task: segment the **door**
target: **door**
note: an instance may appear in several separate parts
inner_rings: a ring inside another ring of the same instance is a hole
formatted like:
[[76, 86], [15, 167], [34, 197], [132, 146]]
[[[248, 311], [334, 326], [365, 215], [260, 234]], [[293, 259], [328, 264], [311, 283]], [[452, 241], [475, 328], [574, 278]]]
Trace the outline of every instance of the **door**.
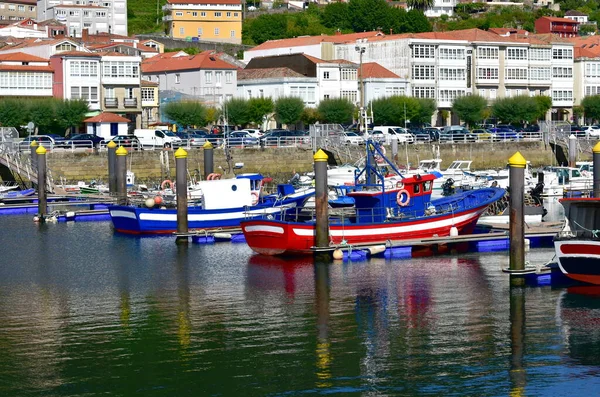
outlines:
[[118, 135], [118, 123], [111, 123], [110, 126], [110, 134], [111, 136], [115, 136]]

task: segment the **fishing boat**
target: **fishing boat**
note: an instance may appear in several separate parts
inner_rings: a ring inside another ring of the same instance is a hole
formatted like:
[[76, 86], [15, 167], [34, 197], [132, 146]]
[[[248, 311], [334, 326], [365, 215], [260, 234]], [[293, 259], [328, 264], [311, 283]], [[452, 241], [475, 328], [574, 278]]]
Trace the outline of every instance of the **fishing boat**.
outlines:
[[[195, 229], [234, 228], [239, 226], [242, 220], [266, 216], [277, 220], [288, 210], [304, 204], [307, 199], [315, 193], [313, 187], [296, 191], [290, 184], [278, 184], [276, 193], [268, 195], [262, 195], [262, 184], [263, 176], [259, 174], [241, 174], [234, 178], [200, 181], [195, 186], [202, 191], [201, 198], [188, 207], [188, 227], [191, 232]], [[115, 231], [130, 234], [163, 234], [172, 233], [177, 230], [177, 210], [174, 205], [166, 206], [162, 197], [158, 196], [130, 205], [114, 205], [108, 207], [111, 218]]]
[[600, 285], [600, 198], [567, 198], [559, 200], [564, 208], [566, 222], [564, 228], [556, 236], [554, 242], [558, 265], [563, 274], [574, 280]]
[[30, 188], [29, 189], [19, 190], [9, 190], [2, 193], [0, 193], [0, 199], [5, 199], [18, 198], [31, 196], [35, 194], [36, 193], [36, 189]]
[[[338, 212], [329, 216], [330, 249], [338, 245], [373, 244], [382, 244], [392, 240], [406, 240], [448, 236], [456, 234], [467, 234], [473, 231], [479, 217], [487, 206], [504, 196], [504, 189], [494, 188], [482, 188], [434, 200], [431, 199], [434, 181], [437, 177], [435, 173], [406, 177], [388, 189], [385, 175], [381, 171], [380, 164], [375, 164], [368, 160], [381, 155], [396, 174], [400, 174], [395, 165], [383, 156], [378, 143], [368, 140], [367, 151], [377, 152], [368, 154], [365, 167], [356, 177], [356, 183], [353, 190], [346, 194], [355, 200], [355, 207], [350, 211]], [[310, 254], [314, 252], [316, 223], [312, 211], [298, 208], [281, 220], [261, 219], [247, 220], [240, 223], [247, 242], [251, 249], [258, 253], [268, 255], [287, 255]], [[365, 183], [358, 182], [364, 177]]]

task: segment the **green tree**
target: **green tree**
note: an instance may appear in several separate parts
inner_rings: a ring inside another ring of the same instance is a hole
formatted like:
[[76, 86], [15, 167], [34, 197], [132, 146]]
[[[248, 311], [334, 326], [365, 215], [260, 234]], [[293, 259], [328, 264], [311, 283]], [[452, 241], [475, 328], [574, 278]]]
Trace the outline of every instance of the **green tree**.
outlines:
[[68, 99], [56, 103], [56, 118], [58, 119], [59, 125], [65, 129], [70, 129], [73, 133], [73, 129], [79, 127], [82, 123], [89, 111], [88, 102], [82, 99], [69, 100]]
[[465, 121], [470, 126], [480, 121], [484, 118], [483, 112], [487, 106], [487, 99], [478, 95], [469, 95], [458, 97], [453, 101], [452, 111], [458, 115], [460, 119]]
[[539, 112], [538, 106], [536, 101], [534, 98], [524, 95], [513, 97], [497, 99], [492, 106], [492, 112], [494, 116], [503, 121], [509, 123], [517, 123], [533, 121], [535, 120]]
[[600, 120], [600, 95], [594, 95], [592, 96], [588, 96], [584, 97], [581, 103], [585, 111], [585, 117], [596, 121]]
[[0, 125], [8, 127], [15, 127], [18, 131], [21, 126], [26, 124], [31, 120], [28, 120], [29, 116], [27, 110], [27, 106], [24, 100], [16, 98], [6, 98], [0, 101]]
[[321, 101], [318, 107], [318, 111], [322, 118], [322, 121], [326, 123], [333, 123], [344, 124], [352, 121], [354, 106], [351, 102], [343, 98], [336, 98], [332, 99], [325, 99]]
[[[416, 9], [412, 9], [406, 13], [405, 19], [407, 22], [407, 32], [427, 32], [432, 31], [432, 26], [429, 19], [424, 15], [423, 11]], [[398, 9], [403, 11], [403, 9]]]
[[349, 14], [352, 28], [355, 32], [372, 31], [380, 27], [382, 28], [386, 28], [386, 26], [382, 26], [383, 22], [388, 21], [388, 15], [390, 11], [390, 8], [385, 0], [350, 0], [349, 5]]
[[392, 96], [390, 97], [382, 98], [372, 101], [372, 105], [374, 122], [378, 125], [387, 125], [404, 126], [410, 120], [418, 119], [421, 108], [418, 98], [403, 96]]
[[241, 98], [232, 98], [224, 103], [223, 109], [226, 109], [227, 116], [227, 120], [228, 124], [238, 126], [244, 126], [250, 122], [248, 100]]
[[249, 121], [257, 125], [262, 125], [265, 117], [272, 113], [274, 109], [274, 104], [272, 98], [265, 98], [259, 97], [257, 98], [252, 98], [248, 100], [248, 115]]
[[173, 121], [178, 125], [187, 127], [192, 126], [202, 126], [206, 125], [207, 121], [206, 117], [207, 113], [205, 106], [201, 103], [196, 101], [173, 101], [167, 103], [163, 108], [163, 114], [169, 119]]
[[411, 123], [413, 124], [422, 125], [425, 123], [430, 123], [433, 114], [437, 108], [435, 100], [428, 98], [417, 98], [418, 106], [419, 104], [418, 110], [415, 115], [412, 116]]
[[538, 110], [536, 117], [539, 120], [545, 119], [546, 114], [552, 107], [552, 100], [549, 96], [543, 95], [538, 95], [534, 97], [533, 97], [536, 102], [536, 103]]
[[306, 125], [308, 125], [315, 124], [318, 120], [319, 122], [322, 118], [318, 110], [314, 108], [308, 108], [308, 107], [303, 110], [301, 117], [301, 121]]
[[302, 99], [297, 97], [280, 97], [275, 103], [274, 107], [276, 120], [281, 124], [290, 125], [296, 124], [299, 121], [304, 110], [304, 103]]
[[343, 30], [347, 30], [352, 29], [352, 25], [351, 21], [349, 8], [349, 4], [344, 2], [332, 2], [325, 6], [321, 14], [321, 22], [325, 27], [330, 28]]
[[407, 0], [407, 6], [410, 8], [424, 12], [425, 11], [433, 7], [434, 6], [435, 0]]
[[56, 108], [58, 105], [58, 101], [53, 98], [47, 98], [28, 102], [27, 111], [29, 115], [29, 120], [33, 122], [36, 126], [38, 134], [48, 132], [56, 122]]
[[243, 36], [247, 35], [251, 38], [252, 42], [258, 45], [268, 40], [287, 38], [288, 18], [287, 14], [263, 14], [252, 20], [246, 21]]

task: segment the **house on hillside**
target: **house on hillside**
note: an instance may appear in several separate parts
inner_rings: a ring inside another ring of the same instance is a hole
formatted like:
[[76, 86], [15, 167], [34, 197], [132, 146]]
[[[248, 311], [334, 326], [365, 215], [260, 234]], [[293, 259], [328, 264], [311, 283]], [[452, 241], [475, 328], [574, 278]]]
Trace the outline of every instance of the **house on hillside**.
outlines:
[[574, 37], [578, 35], [578, 28], [579, 22], [571, 19], [566, 18], [552, 17], [545, 16], [538, 18], [535, 22], [535, 27], [536, 33], [545, 34], [549, 33], [557, 35], [560, 37]]

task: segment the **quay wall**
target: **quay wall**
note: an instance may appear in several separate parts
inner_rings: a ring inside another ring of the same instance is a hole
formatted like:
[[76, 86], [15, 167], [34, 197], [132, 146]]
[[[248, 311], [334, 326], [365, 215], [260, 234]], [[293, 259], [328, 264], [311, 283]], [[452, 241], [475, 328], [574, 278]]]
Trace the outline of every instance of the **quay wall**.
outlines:
[[[406, 158], [413, 165], [417, 165], [419, 160], [435, 158], [437, 151], [443, 160], [442, 167], [446, 168], [453, 160], [473, 160], [472, 170], [504, 168], [509, 158], [518, 150], [530, 162], [532, 168], [555, 164], [552, 151], [541, 142], [450, 144], [435, 145], [423, 144], [399, 146], [398, 165], [406, 164]], [[278, 181], [284, 181], [290, 178], [294, 171], [301, 173], [312, 171], [313, 155], [310, 147], [302, 148], [230, 149], [231, 164], [244, 163], [243, 169], [235, 172], [259, 172]], [[96, 180], [107, 180], [107, 152], [62, 152], [57, 150], [48, 153], [48, 167], [51, 171], [56, 183], [60, 183], [60, 177], [69, 182]], [[135, 174], [137, 183], [153, 182], [175, 177], [175, 167], [174, 150], [138, 151], [130, 152], [127, 159], [128, 166]], [[188, 168], [191, 175], [197, 170], [198, 175], [203, 172], [203, 149], [193, 149], [188, 151]], [[342, 163], [357, 161], [363, 154], [364, 148], [344, 148], [337, 153]], [[214, 171], [224, 174], [228, 168], [224, 150], [214, 148]], [[391, 158], [391, 148], [387, 146], [387, 155]]]

